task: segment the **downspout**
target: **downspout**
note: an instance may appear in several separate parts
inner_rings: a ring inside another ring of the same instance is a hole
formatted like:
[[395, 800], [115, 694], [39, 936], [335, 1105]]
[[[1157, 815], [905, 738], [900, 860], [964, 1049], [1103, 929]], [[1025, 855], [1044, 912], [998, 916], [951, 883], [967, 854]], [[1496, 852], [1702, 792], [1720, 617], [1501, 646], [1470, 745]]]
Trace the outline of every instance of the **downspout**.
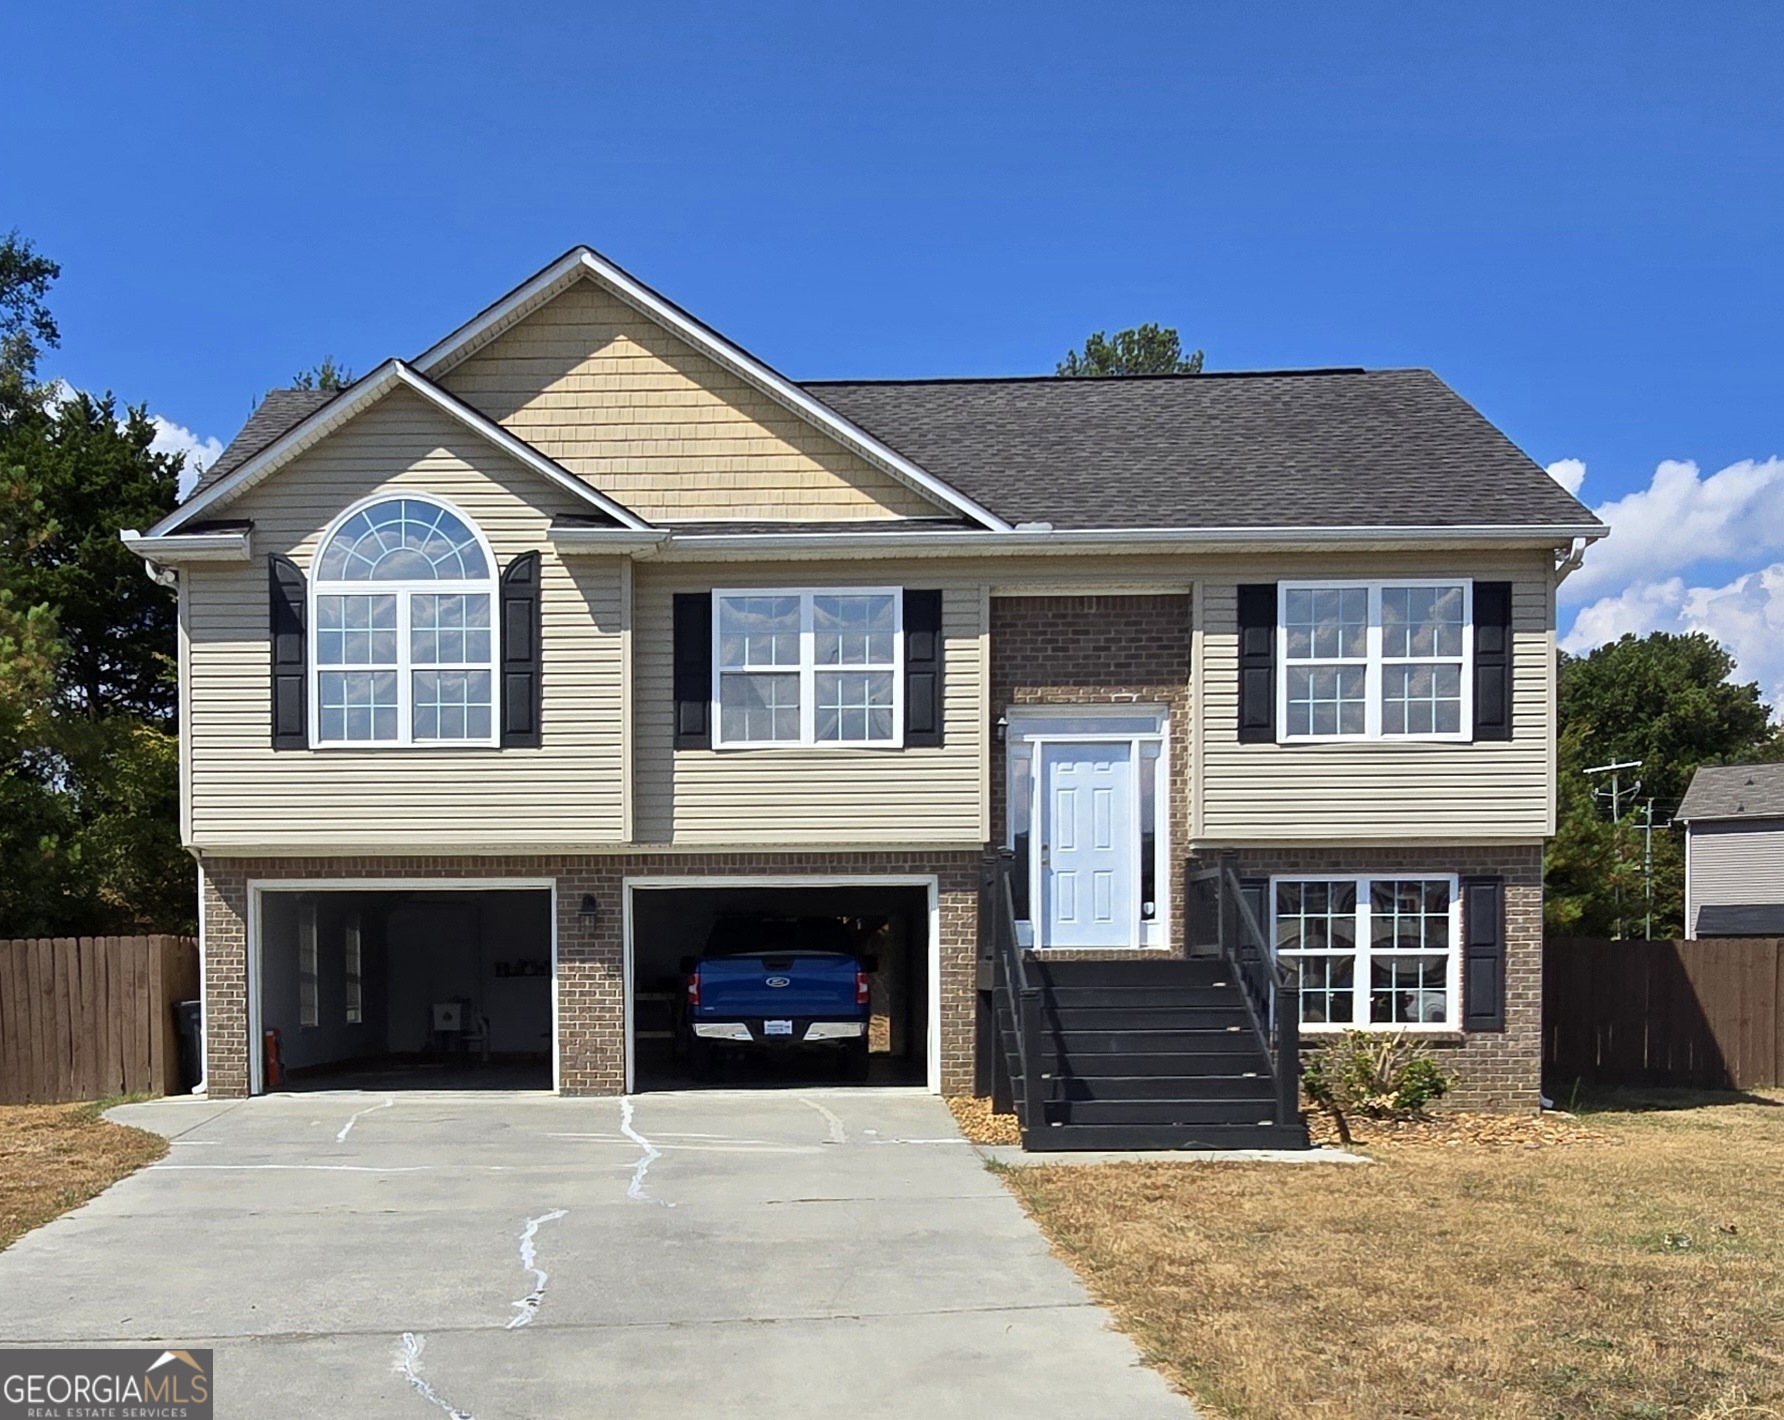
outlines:
[[1558, 586], [1580, 567], [1589, 543], [1586, 538], [1575, 538], [1569, 550], [1558, 559], [1556, 567], [1556, 585]]

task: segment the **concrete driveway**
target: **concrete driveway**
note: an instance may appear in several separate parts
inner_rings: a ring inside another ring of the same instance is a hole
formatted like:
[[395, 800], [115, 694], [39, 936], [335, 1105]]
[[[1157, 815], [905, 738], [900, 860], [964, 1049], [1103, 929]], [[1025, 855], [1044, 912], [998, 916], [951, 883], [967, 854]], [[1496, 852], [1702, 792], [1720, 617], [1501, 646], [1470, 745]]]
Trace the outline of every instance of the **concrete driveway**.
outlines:
[[902, 1092], [820, 1090], [647, 1095], [626, 1102], [519, 1095], [324, 1093], [230, 1103], [175, 1099], [119, 1108], [112, 1117], [169, 1135], [170, 1156], [0, 1254], [0, 1337], [10, 1343], [180, 1344], [215, 1347], [219, 1416], [467, 1417], [471, 1420], [571, 1420], [575, 1417], [1061, 1417], [1186, 1417], [1192, 1413], [1116, 1332], [930, 1096]]

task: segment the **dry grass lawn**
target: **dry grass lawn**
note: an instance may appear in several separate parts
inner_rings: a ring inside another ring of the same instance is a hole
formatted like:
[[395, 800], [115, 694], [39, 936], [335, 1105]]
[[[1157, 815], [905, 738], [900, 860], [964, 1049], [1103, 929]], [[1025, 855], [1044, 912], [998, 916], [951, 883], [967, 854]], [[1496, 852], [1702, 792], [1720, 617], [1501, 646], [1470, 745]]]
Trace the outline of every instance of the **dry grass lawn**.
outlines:
[[1212, 1417], [1493, 1417], [1504, 1420], [1784, 1417], [1784, 1091], [1747, 1096], [1615, 1096], [1572, 1126], [1508, 1129], [1501, 1141], [1460, 1129], [1358, 1132], [1369, 1166], [1147, 1164], [1011, 1169], [1004, 1175], [1062, 1254], [1116, 1313], [1144, 1353]]
[[167, 1153], [167, 1142], [158, 1135], [110, 1123], [99, 1116], [106, 1104], [87, 1103], [43, 1106], [0, 1106], [0, 1250], [9, 1245], [22, 1234], [87, 1201], [118, 1180]]

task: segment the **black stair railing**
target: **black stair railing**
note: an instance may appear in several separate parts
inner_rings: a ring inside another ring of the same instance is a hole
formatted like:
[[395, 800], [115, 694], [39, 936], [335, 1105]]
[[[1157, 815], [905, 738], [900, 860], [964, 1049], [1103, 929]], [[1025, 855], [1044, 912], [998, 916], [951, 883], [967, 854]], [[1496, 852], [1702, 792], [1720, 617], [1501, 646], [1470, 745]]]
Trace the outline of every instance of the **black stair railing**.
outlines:
[[1204, 921], [1211, 917], [1219, 951], [1234, 969], [1256, 1029], [1269, 1055], [1275, 1083], [1278, 1122], [1285, 1125], [1298, 1119], [1300, 1107], [1299, 1006], [1298, 984], [1292, 974], [1276, 959], [1263, 926], [1247, 898], [1232, 855], [1224, 855], [1215, 866], [1191, 867], [1187, 876], [1187, 898], [1193, 907], [1202, 904]]
[[1021, 1081], [1019, 1124], [1025, 1134], [1045, 1127], [1045, 1102], [1041, 1066], [1043, 1021], [1041, 987], [1030, 979], [1024, 954], [1017, 937], [1013, 890], [1014, 854], [1006, 849], [997, 853], [992, 882], [992, 936], [995, 992], [1008, 1012], [1015, 1041], [1014, 1073]]

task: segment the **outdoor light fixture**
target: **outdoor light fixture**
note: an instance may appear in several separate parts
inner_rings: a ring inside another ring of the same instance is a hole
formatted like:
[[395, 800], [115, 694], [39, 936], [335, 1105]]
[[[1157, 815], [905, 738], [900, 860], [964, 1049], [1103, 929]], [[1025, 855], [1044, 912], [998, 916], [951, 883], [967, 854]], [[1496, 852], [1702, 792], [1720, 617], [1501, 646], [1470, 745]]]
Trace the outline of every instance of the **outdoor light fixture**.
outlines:
[[578, 911], [578, 917], [593, 923], [599, 913], [599, 905], [595, 896], [591, 893], [586, 893], [582, 896]]
[[1003, 743], [1007, 739], [1008, 721], [1007, 715], [1000, 715], [994, 724], [995, 736], [998, 743]]

